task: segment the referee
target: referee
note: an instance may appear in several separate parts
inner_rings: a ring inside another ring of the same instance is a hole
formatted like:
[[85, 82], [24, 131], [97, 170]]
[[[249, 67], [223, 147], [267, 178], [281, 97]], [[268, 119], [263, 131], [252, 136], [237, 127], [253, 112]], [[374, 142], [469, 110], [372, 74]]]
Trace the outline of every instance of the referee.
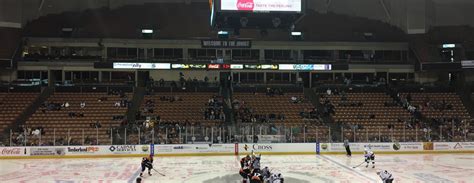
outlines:
[[344, 141], [344, 144], [346, 151], [347, 154], [345, 154], [349, 157], [351, 157], [351, 152], [349, 142], [346, 138]]

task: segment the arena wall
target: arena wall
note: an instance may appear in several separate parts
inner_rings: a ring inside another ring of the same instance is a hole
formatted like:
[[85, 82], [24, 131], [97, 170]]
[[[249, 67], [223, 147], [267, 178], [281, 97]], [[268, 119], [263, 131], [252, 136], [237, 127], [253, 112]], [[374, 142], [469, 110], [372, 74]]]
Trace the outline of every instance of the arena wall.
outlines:
[[[345, 154], [345, 149], [342, 143], [291, 143], [261, 144], [244, 143], [240, 144], [204, 144], [154, 145], [119, 145], [97, 146], [52, 146], [30, 147], [0, 147], [0, 159], [45, 158], [94, 158], [117, 157], [136, 157], [145, 156], [152, 153], [156, 156], [205, 156], [228, 155], [244, 155], [254, 153], [268, 155], [279, 155], [290, 154], [294, 155], [303, 154]], [[474, 153], [474, 142], [397, 142], [393, 143], [351, 143], [350, 146], [354, 154], [361, 154], [366, 148], [373, 151], [377, 154], [401, 154], [408, 153], [412, 154], [423, 153]]]

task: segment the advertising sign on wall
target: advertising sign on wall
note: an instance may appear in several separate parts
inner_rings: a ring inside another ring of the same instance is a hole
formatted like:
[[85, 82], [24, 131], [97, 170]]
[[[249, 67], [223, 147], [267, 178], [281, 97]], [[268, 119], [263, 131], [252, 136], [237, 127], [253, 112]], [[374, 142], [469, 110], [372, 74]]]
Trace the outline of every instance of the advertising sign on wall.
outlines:
[[61, 156], [65, 155], [65, 148], [63, 147], [33, 147], [31, 148], [30, 149], [30, 155], [33, 156], [43, 156], [47, 155], [52, 156], [50, 155], [57, 156]]
[[447, 150], [453, 151], [466, 150], [474, 150], [474, 142], [435, 142], [433, 148], [433, 150], [442, 150], [440, 151]]
[[97, 154], [100, 150], [100, 148], [95, 146], [71, 146], [66, 148], [66, 153], [69, 154], [73, 155], [88, 154]]
[[330, 64], [279, 64], [279, 70], [299, 71], [328, 71], [332, 70], [332, 65]]
[[242, 144], [238, 144], [239, 146], [239, 153], [245, 154], [253, 152], [257, 153], [264, 152], [268, 152], [287, 153], [295, 152], [300, 153], [316, 153], [315, 143], [276, 143], [272, 144], [268, 143], [250, 143], [246, 144], [244, 143]]
[[202, 40], [201, 43], [202, 48], [250, 48], [251, 46], [252, 45], [250, 40]]
[[0, 147], [0, 156], [26, 156], [28, 155], [25, 147]]
[[114, 154], [134, 154], [138, 152], [137, 149], [136, 145], [114, 145], [116, 146], [111, 146], [109, 147], [109, 151]]
[[157, 69], [161, 69], [168, 70], [172, 67], [170, 67], [170, 63], [130, 63], [114, 62], [113, 64], [113, 68], [116, 69], [151, 69], [149, 70]]
[[[404, 143], [406, 142], [398, 143], [400, 142], [396, 142], [392, 143], [349, 143], [351, 151], [356, 151], [361, 152], [365, 150], [366, 149], [373, 151], [385, 152], [390, 151], [423, 151], [423, 143], [419, 142], [410, 142]], [[344, 152], [346, 151], [345, 147], [343, 143], [322, 143], [321, 142], [320, 147], [321, 152]]]

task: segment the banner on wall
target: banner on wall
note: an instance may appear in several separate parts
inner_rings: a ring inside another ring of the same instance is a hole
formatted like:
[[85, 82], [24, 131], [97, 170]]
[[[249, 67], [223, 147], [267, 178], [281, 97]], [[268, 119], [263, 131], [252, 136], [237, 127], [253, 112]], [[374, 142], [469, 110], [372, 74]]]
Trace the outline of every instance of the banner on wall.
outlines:
[[315, 153], [316, 147], [316, 143], [276, 143], [272, 144], [268, 143], [241, 143], [243, 144], [239, 144], [239, 148], [238, 152], [245, 154], [253, 152], [257, 153], [264, 152], [268, 152], [287, 153], [295, 152], [302, 153]]
[[434, 147], [433, 142], [423, 142], [423, 150], [429, 151], [434, 149]]
[[423, 143], [419, 142], [404, 142], [400, 143], [398, 142], [394, 142], [396, 143], [392, 143], [392, 149], [396, 151], [422, 151], [424, 150], [423, 145]]
[[109, 151], [114, 154], [135, 154], [139, 153], [139, 152], [136, 145], [114, 145], [109, 147]]
[[[357, 151], [361, 152], [365, 149], [371, 150], [374, 151], [383, 151], [381, 152], [388, 151], [423, 151], [424, 149], [423, 143], [419, 142], [406, 142], [398, 143], [400, 142], [396, 142], [392, 143], [349, 143], [351, 151]], [[321, 152], [344, 152], [346, 151], [343, 143], [322, 143], [321, 142], [320, 147]]]
[[25, 147], [0, 147], [0, 156], [26, 156], [28, 155], [27, 150]]
[[[203, 153], [216, 154], [221, 153], [232, 154], [236, 153], [245, 154], [249, 154], [253, 152], [257, 154], [262, 153], [296, 153], [315, 153], [319, 152], [323, 153], [336, 152], [342, 153], [346, 151], [343, 143], [244, 143], [240, 144], [178, 144], [174, 145], [168, 144], [163, 145], [157, 144], [153, 146], [147, 145], [133, 145], [91, 146], [41, 147], [0, 147], [0, 157], [37, 156], [56, 156], [79, 155], [87, 155], [91, 156], [100, 155], [114, 155], [118, 154], [133, 155], [140, 155], [149, 154], [154, 151], [157, 155], [163, 155], [196, 154]], [[442, 152], [469, 151], [474, 152], [474, 142], [389, 142], [387, 143], [350, 143], [351, 150], [355, 152], [362, 152], [366, 148], [376, 152], [429, 152], [437, 151]]]
[[98, 154], [100, 151], [100, 147], [96, 146], [71, 146], [66, 148], [66, 154], [74, 155], [89, 154]]
[[279, 70], [298, 71], [328, 71], [332, 70], [332, 65], [330, 64], [279, 64]]
[[253, 43], [249, 40], [201, 40], [201, 44], [202, 48], [250, 48], [252, 44], [250, 43]]
[[64, 156], [66, 153], [66, 149], [63, 147], [41, 147], [39, 148], [34, 147], [30, 148], [30, 155], [33, 156]]
[[130, 63], [118, 62], [114, 62], [113, 64], [113, 68], [116, 69], [144, 69], [155, 70], [153, 69], [167, 70], [171, 69], [170, 64], [171, 63]]
[[198, 144], [188, 145], [184, 144], [186, 145], [174, 145], [170, 146], [166, 145], [164, 146], [158, 145], [156, 146], [157, 152], [162, 152], [162, 154], [173, 153], [183, 154], [186, 153], [233, 153], [235, 149], [233, 144]]
[[433, 150], [443, 151], [444, 150], [456, 151], [463, 150], [474, 150], [474, 142], [435, 142], [433, 148]]

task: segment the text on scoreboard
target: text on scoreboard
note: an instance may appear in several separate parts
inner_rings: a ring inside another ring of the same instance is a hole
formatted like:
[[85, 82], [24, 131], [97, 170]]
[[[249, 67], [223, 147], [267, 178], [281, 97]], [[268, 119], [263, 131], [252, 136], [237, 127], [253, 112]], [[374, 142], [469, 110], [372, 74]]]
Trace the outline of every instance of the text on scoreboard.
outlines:
[[220, 0], [221, 5], [220, 9], [224, 11], [236, 11], [265, 12], [301, 12], [302, 8], [302, 0]]

